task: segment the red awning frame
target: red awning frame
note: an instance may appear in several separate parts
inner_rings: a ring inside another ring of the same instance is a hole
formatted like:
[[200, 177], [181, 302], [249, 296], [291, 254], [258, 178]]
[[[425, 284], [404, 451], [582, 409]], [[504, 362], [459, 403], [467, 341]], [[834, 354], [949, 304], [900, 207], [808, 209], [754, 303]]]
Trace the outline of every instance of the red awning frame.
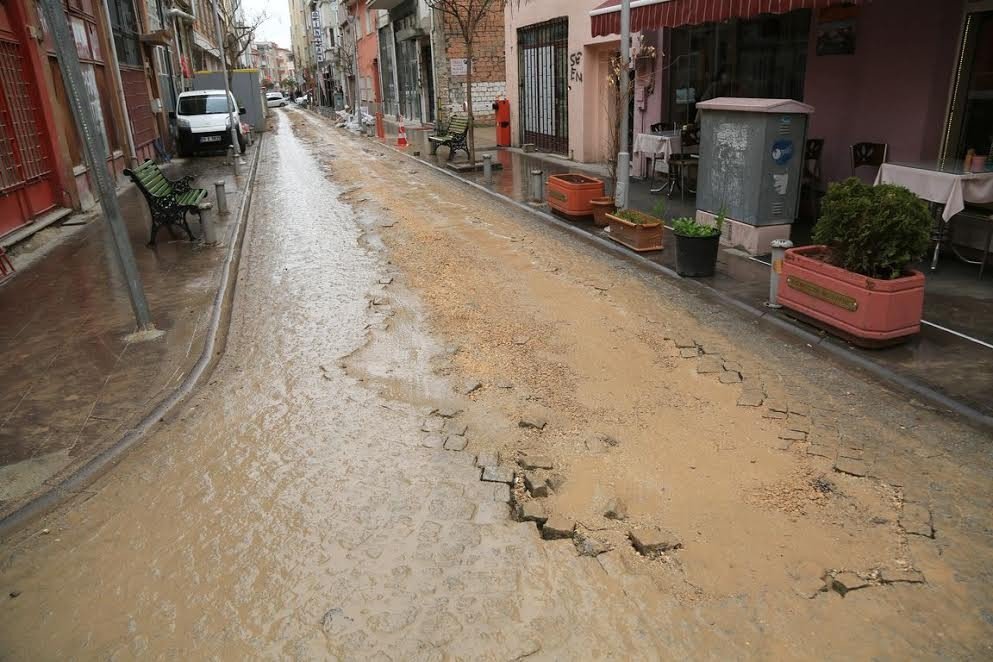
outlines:
[[[864, 0], [633, 0], [631, 4], [631, 33], [713, 22], [721, 22], [733, 18], [747, 19], [762, 14], [781, 14], [802, 9], [815, 9], [834, 6], [863, 4]], [[621, 0], [608, 0], [590, 12], [592, 37], [601, 37], [620, 33], [620, 10]]]

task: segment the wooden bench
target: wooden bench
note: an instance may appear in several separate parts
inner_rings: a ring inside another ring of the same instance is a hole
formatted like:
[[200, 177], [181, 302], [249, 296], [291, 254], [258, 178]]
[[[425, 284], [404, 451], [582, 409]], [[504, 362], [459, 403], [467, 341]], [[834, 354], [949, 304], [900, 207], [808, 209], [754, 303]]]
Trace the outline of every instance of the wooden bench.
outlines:
[[166, 227], [172, 235], [172, 226], [179, 226], [185, 230], [191, 242], [195, 239], [186, 219], [188, 213], [195, 213], [203, 224], [200, 204], [208, 195], [208, 191], [190, 187], [194, 177], [189, 176], [173, 181], [166, 178], [156, 163], [149, 159], [133, 170], [125, 168], [124, 173], [136, 184], [148, 203], [152, 219], [151, 234], [148, 246], [154, 246], [159, 228]]
[[467, 141], [467, 134], [469, 126], [468, 117], [464, 115], [458, 114], [451, 119], [446, 129], [433, 136], [429, 136], [429, 140], [431, 145], [431, 155], [437, 154], [437, 149], [441, 146], [447, 146], [449, 150], [448, 160], [451, 160], [458, 151], [464, 151], [469, 157], [469, 151]]

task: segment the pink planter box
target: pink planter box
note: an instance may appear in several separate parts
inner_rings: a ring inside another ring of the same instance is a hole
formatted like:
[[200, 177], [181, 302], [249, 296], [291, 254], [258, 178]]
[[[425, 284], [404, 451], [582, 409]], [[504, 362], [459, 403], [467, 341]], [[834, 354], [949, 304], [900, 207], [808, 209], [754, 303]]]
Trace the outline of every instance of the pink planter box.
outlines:
[[836, 267], [818, 259], [829, 250], [824, 245], [787, 249], [780, 276], [778, 299], [782, 305], [835, 329], [859, 344], [878, 345], [900, 340], [919, 332], [924, 300], [924, 275], [916, 270], [904, 277], [891, 280], [871, 278]]

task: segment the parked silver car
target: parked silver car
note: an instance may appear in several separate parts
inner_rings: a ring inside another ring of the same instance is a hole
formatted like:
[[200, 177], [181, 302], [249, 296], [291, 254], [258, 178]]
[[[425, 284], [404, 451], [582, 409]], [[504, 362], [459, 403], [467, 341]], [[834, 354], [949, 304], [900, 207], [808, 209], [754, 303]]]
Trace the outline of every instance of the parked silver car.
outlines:
[[268, 92], [266, 95], [266, 104], [268, 108], [281, 107], [285, 107], [288, 103], [288, 99], [280, 92]]

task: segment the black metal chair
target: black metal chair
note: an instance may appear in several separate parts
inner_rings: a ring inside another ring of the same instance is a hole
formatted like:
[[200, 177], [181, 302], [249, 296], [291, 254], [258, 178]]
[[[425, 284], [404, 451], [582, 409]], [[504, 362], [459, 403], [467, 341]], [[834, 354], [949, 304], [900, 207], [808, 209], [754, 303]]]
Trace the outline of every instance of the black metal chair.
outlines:
[[962, 222], [982, 225], [985, 232], [985, 240], [981, 258], [976, 260], [965, 257], [956, 249], [951, 233], [941, 233], [936, 238], [939, 244], [945, 241], [956, 256], [965, 263], [979, 266], [979, 279], [982, 279], [993, 244], [993, 205], [967, 205], [964, 210], [950, 219], [948, 224], [952, 231]]
[[669, 198], [677, 185], [680, 190], [681, 200], [685, 199], [685, 192], [695, 193], [695, 188], [689, 188], [686, 181], [687, 173], [698, 170], [699, 162], [699, 154], [688, 152], [687, 148], [700, 146], [700, 128], [695, 125], [686, 125], [681, 132], [681, 145], [682, 153], [672, 155], [669, 161], [670, 175]]
[[[658, 166], [660, 162], [665, 162], [664, 158], [658, 155], [655, 155], [650, 158], [649, 184], [651, 192], [659, 192], [665, 189], [668, 183], [659, 188], [654, 187], [656, 177], [659, 173]], [[654, 134], [661, 134], [667, 131], [675, 131], [675, 122], [660, 122], [650, 125], [650, 131]], [[669, 174], [668, 171], [666, 174], [668, 179]]]
[[817, 217], [816, 200], [817, 194], [822, 185], [822, 158], [824, 139], [813, 138], [806, 141], [801, 187], [805, 187], [812, 216], [815, 221]]
[[878, 169], [881, 165], [887, 161], [888, 153], [888, 144], [884, 143], [861, 142], [851, 145], [852, 176], [856, 176], [858, 167], [873, 167]]

